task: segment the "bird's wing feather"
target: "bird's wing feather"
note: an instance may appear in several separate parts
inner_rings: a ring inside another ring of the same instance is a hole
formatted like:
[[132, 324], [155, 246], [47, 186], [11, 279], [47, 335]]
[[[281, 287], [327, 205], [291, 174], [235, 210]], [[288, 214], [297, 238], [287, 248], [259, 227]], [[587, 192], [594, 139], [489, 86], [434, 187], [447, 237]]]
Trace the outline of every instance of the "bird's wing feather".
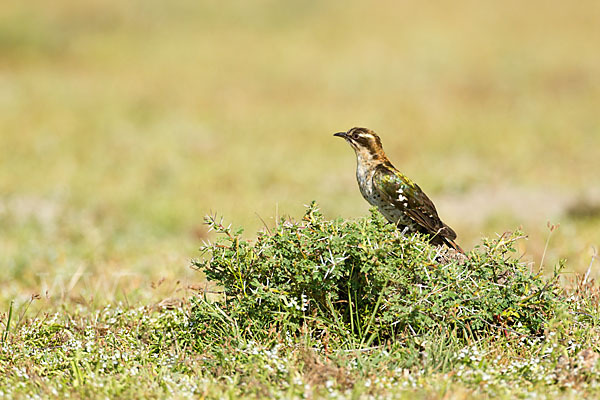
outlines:
[[456, 238], [456, 233], [439, 218], [435, 206], [418, 185], [399, 172], [384, 165], [379, 165], [373, 176], [373, 186], [383, 198], [388, 200], [415, 222], [432, 235], [438, 235], [453, 240]]

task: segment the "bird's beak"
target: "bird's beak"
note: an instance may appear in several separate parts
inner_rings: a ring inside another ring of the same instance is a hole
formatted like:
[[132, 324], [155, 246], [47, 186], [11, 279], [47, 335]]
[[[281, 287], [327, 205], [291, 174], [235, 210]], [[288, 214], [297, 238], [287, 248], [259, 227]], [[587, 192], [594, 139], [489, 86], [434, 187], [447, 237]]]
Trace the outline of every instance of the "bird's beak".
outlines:
[[345, 139], [347, 138], [347, 133], [345, 132], [338, 132], [333, 135], [334, 136], [341, 137]]

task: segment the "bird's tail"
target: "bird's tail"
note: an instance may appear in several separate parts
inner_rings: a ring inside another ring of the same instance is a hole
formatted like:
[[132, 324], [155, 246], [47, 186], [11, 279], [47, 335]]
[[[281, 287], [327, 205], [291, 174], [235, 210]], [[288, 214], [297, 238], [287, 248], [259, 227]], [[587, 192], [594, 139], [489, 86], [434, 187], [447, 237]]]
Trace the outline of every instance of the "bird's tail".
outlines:
[[464, 250], [456, 243], [453, 240], [446, 237], [442, 238], [444, 239], [445, 244], [457, 251], [463, 254], [465, 254]]

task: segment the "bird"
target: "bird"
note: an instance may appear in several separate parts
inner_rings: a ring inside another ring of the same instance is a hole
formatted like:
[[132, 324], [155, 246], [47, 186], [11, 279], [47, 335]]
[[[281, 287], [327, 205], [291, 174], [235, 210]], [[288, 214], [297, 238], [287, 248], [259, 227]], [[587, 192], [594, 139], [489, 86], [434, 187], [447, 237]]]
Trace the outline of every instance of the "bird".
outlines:
[[384, 152], [380, 137], [372, 130], [361, 127], [354, 127], [345, 132], [336, 132], [334, 136], [343, 138], [355, 150], [357, 162], [356, 175], [360, 191], [365, 200], [377, 209], [390, 223], [394, 224], [405, 233], [421, 232], [430, 235], [430, 242], [436, 245], [445, 245], [464, 255], [463, 249], [455, 242], [457, 236], [454, 230], [441, 220], [433, 203], [418, 185], [394, 167]]

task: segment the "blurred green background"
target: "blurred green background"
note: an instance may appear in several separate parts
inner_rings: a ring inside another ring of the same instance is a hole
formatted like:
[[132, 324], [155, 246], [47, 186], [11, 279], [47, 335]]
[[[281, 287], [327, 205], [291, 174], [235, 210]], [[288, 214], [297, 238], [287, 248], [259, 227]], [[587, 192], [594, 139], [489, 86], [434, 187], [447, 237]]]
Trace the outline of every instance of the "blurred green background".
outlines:
[[585, 271], [600, 240], [600, 2], [595, 0], [507, 2], [453, 1], [228, 1], [9, 0], [0, 3], [0, 301], [23, 300], [36, 293], [48, 307], [72, 301], [90, 303], [118, 300], [149, 302], [186, 294], [188, 285], [202, 285], [202, 276], [188, 267], [203, 239], [211, 239], [202, 223], [205, 213], [218, 213], [251, 236], [264, 224], [273, 225], [275, 215], [302, 216], [304, 205], [316, 199], [327, 217], [356, 218], [367, 214], [368, 206], [359, 194], [354, 176], [355, 160], [351, 148], [331, 134], [358, 125], [377, 130], [393, 163], [429, 193], [443, 219], [458, 232], [460, 244], [469, 249], [486, 237], [522, 226], [530, 238], [521, 242], [521, 253], [538, 268], [549, 233], [547, 222], [562, 224], [551, 238], [543, 261], [547, 268], [566, 257], [570, 271]]

